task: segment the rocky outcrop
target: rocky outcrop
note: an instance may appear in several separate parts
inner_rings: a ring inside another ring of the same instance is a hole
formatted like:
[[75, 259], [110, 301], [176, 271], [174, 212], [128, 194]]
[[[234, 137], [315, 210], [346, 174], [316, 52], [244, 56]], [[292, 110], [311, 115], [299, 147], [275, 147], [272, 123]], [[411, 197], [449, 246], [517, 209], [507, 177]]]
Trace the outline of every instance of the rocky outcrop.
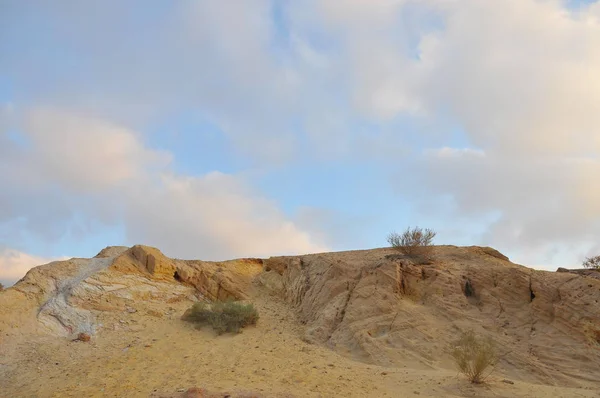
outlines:
[[[325, 345], [344, 355], [360, 361], [394, 367], [409, 360], [417, 368], [454, 368], [447, 351], [449, 344], [463, 330], [472, 329], [497, 341], [501, 356], [500, 367], [504, 375], [512, 379], [573, 386], [600, 383], [600, 282], [593, 271], [555, 272], [536, 271], [510, 262], [505, 256], [491, 248], [443, 246], [434, 246], [431, 262], [418, 264], [390, 249], [382, 249], [259, 259], [243, 259], [220, 262], [170, 259], [154, 248], [139, 245], [131, 248], [108, 247], [91, 259], [72, 259], [36, 267], [14, 286], [0, 293], [0, 340], [7, 341], [32, 333], [76, 338], [84, 334], [94, 343], [103, 327], [102, 319], [108, 319], [114, 327], [119, 327], [121, 314], [137, 312], [160, 318], [165, 315], [165, 304], [200, 300], [250, 299], [265, 292], [282, 296], [295, 311], [303, 326], [302, 337], [305, 341]], [[12, 344], [0, 344], [0, 351], [17, 345]]]
[[[7, 334], [22, 334], [24, 330], [35, 333], [48, 333], [73, 338], [82, 333], [93, 336], [97, 332], [99, 325], [98, 316], [105, 311], [122, 312], [134, 307], [139, 307], [139, 303], [170, 302], [185, 300], [194, 301], [204, 297], [208, 299], [245, 299], [252, 290], [252, 279], [263, 270], [262, 260], [244, 259], [221, 262], [188, 261], [171, 259], [163, 255], [158, 249], [137, 244], [131, 248], [121, 247], [107, 247], [91, 259], [72, 259], [40, 266], [29, 271], [26, 276], [13, 287], [0, 295], [0, 330]], [[152, 309], [148, 309], [149, 313], [154, 313]]]
[[172, 280], [177, 266], [175, 260], [166, 257], [158, 249], [146, 246], [136, 245], [131, 248], [121, 252], [114, 258], [111, 268], [114, 271], [126, 273], [134, 273], [138, 272], [150, 276], [154, 279]]
[[99, 258], [116, 257], [120, 255], [124, 252], [130, 249], [128, 248], [130, 247], [122, 246], [108, 246], [100, 251], [95, 257], [95, 258]]
[[533, 270], [510, 262], [505, 256], [490, 248], [439, 246], [434, 248], [432, 264], [417, 265], [390, 249], [386, 249], [272, 258], [264, 261], [266, 269], [281, 280], [280, 288], [271, 283], [297, 310], [302, 322], [306, 324], [305, 339], [327, 345], [341, 353], [362, 361], [391, 366], [410, 357], [422, 367], [452, 366], [447, 355], [448, 345], [462, 331], [471, 328], [482, 334], [491, 336], [498, 342], [502, 357], [500, 366], [506, 374], [516, 379], [533, 376], [543, 383], [577, 384], [582, 381], [600, 382], [600, 281], [586, 276]]
[[261, 259], [240, 259], [222, 262], [208, 262], [193, 260], [178, 262], [176, 271], [178, 279], [193, 286], [203, 295], [212, 300], [224, 300], [231, 299], [242, 300], [246, 299], [250, 296], [252, 289], [252, 280], [263, 271], [263, 264]]
[[578, 275], [585, 276], [597, 279], [600, 279], [600, 269], [570, 269], [562, 268], [562, 267], [557, 269], [557, 272], [562, 273], [569, 273]]
[[107, 268], [111, 265], [112, 258], [95, 258], [88, 260], [77, 260], [78, 268], [78, 272], [68, 277], [60, 278], [55, 279], [55, 288], [47, 300], [41, 305], [37, 314], [38, 319], [42, 325], [56, 333], [68, 333], [69, 335], [82, 333], [91, 334], [95, 333], [95, 328], [94, 315], [88, 310], [71, 305], [71, 296], [77, 293], [76, 289], [79, 289], [81, 284], [87, 279]]

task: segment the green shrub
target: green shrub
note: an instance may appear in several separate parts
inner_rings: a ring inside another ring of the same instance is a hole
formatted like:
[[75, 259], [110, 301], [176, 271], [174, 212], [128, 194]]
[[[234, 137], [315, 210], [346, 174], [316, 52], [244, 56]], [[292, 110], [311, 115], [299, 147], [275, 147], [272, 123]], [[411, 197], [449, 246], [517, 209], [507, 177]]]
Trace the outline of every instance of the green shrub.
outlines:
[[464, 374], [473, 384], [481, 384], [491, 372], [486, 375], [484, 374], [489, 367], [494, 367], [497, 362], [497, 357], [495, 344], [491, 338], [478, 338], [473, 331], [470, 330], [463, 333], [459, 339], [452, 344], [452, 356], [460, 372]]
[[595, 269], [600, 270], [600, 255], [596, 256], [587, 258], [586, 259], [583, 263], [584, 268]]
[[403, 254], [408, 256], [419, 255], [428, 256], [431, 252], [431, 248], [430, 246], [436, 234], [433, 230], [427, 229], [423, 230], [422, 228], [416, 227], [412, 230], [409, 226], [401, 235], [395, 232], [389, 233], [387, 240], [389, 244]]
[[182, 318], [183, 320], [195, 323], [200, 326], [209, 324], [219, 335], [228, 332], [239, 333], [242, 327], [256, 324], [259, 317], [257, 311], [252, 304], [245, 304], [233, 301], [217, 301], [209, 305], [204, 302], [197, 302], [189, 309], [185, 313]]

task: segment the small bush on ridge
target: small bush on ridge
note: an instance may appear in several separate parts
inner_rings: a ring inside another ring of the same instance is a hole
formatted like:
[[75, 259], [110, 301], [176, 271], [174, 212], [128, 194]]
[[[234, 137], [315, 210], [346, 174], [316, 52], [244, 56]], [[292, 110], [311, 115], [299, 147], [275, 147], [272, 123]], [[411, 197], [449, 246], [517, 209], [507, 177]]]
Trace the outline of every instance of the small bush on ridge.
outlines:
[[436, 234], [436, 232], [430, 229], [423, 229], [416, 226], [413, 230], [409, 227], [401, 234], [393, 232], [389, 234], [387, 240], [390, 245], [402, 253], [409, 256], [416, 255], [429, 255], [431, 251], [431, 247], [430, 246]]
[[463, 333], [459, 339], [452, 344], [452, 356], [460, 372], [464, 374], [471, 383], [478, 384], [483, 383], [485, 379], [491, 373], [484, 374], [489, 367], [494, 367], [497, 362], [497, 357], [495, 343], [489, 338], [478, 338], [473, 331], [470, 330]]
[[209, 324], [219, 335], [228, 332], [239, 333], [242, 327], [256, 324], [259, 317], [257, 311], [252, 304], [245, 304], [233, 301], [217, 301], [209, 305], [204, 302], [198, 302], [188, 309], [181, 319], [202, 325]]
[[587, 258], [586, 259], [583, 263], [584, 268], [595, 269], [600, 270], [600, 255], [596, 256]]

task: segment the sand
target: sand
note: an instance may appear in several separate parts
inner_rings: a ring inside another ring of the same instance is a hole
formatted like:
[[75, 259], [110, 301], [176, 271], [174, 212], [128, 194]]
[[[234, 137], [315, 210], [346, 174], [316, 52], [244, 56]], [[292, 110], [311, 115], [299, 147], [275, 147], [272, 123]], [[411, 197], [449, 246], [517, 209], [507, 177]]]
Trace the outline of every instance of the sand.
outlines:
[[143, 397], [167, 395], [190, 387], [199, 386], [216, 391], [253, 391], [268, 396], [287, 393], [299, 397], [587, 397], [599, 397], [598, 390], [561, 388], [517, 382], [508, 385], [501, 376], [492, 375], [484, 385], [472, 385], [454, 371], [413, 369], [409, 360], [401, 367], [388, 368], [352, 361], [324, 347], [309, 344], [300, 339], [302, 326], [287, 305], [275, 297], [259, 294], [253, 298], [261, 317], [256, 327], [247, 327], [241, 334], [217, 336], [212, 330], [205, 328], [200, 330], [178, 318], [191, 303], [187, 301], [164, 305], [162, 317], [149, 315], [142, 304], [136, 313], [124, 312], [120, 313], [106, 312], [101, 319], [102, 327], [89, 343], [71, 341], [60, 337], [42, 336], [12, 343], [11, 356], [0, 359], [2, 371], [0, 397]]
[[[129, 248], [108, 248], [93, 259], [72, 259], [35, 268], [14, 287], [0, 293], [0, 397], [125, 397], [180, 398], [188, 388], [197, 387], [235, 397], [237, 392], [247, 391], [265, 397], [600, 397], [598, 378], [600, 321], [597, 303], [600, 280], [586, 275], [535, 271], [510, 262], [504, 256], [489, 248], [436, 247], [434, 263], [421, 265], [410, 263], [387, 249], [261, 259], [244, 259], [218, 263], [169, 259], [154, 248], [139, 246]], [[199, 329], [179, 318], [198, 299], [242, 299], [253, 302], [261, 315], [257, 325], [244, 329], [242, 333], [217, 336], [210, 328]], [[456, 371], [446, 349], [452, 338], [467, 327], [497, 340], [502, 357], [497, 368], [483, 385], [473, 385]], [[91, 334], [90, 342], [72, 341], [82, 331]], [[475, 293], [468, 295], [463, 288], [468, 281]]]

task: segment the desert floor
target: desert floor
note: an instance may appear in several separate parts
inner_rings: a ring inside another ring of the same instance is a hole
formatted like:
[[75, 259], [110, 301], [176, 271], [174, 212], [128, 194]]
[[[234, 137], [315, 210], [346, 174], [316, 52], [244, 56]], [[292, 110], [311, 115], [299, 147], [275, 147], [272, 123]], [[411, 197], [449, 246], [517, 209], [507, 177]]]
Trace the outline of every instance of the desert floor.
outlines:
[[257, 326], [248, 328], [238, 335], [217, 336], [209, 329], [199, 329], [178, 319], [191, 302], [167, 304], [161, 309], [150, 309], [140, 302], [136, 312], [104, 312], [99, 320], [103, 326], [90, 343], [76, 342], [56, 337], [41, 337], [37, 340], [22, 339], [3, 350], [5, 357], [0, 359], [0, 364], [3, 368], [0, 392], [1, 397], [132, 397], [165, 396], [197, 385], [214, 391], [252, 391], [269, 396], [290, 394], [298, 397], [599, 397], [598, 390], [560, 388], [516, 382], [509, 384], [498, 374], [493, 374], [485, 385], [473, 386], [452, 370], [424, 369], [408, 362], [402, 367], [388, 368], [361, 363], [342, 356], [326, 348], [305, 343], [299, 336], [302, 328], [289, 308], [277, 298], [259, 294], [254, 300], [261, 317]]

